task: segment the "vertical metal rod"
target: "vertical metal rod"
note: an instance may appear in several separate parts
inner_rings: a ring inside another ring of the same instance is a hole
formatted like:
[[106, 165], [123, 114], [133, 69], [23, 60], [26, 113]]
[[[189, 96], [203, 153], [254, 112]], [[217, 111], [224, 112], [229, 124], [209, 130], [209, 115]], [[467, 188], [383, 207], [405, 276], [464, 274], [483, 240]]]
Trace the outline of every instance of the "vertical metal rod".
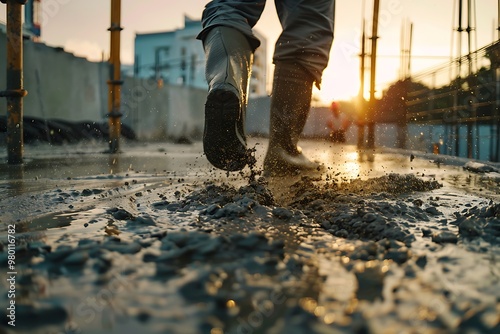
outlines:
[[407, 76], [410, 77], [411, 77], [411, 65], [412, 49], [413, 31], [413, 24], [414, 23], [410, 22], [409, 40], [408, 51], [408, 72]]
[[364, 147], [364, 134], [366, 119], [366, 102], [364, 97], [365, 75], [365, 68], [366, 46], [365, 23], [365, 19], [363, 19], [362, 26], [361, 48], [360, 61], [360, 77], [359, 100], [359, 104], [360, 110], [358, 124], [358, 136], [357, 147], [360, 148]]
[[[495, 104], [496, 113], [495, 111], [496, 117], [496, 152], [495, 159], [492, 161], [499, 162], [500, 162], [500, 67], [495, 68], [496, 95], [495, 93], [496, 100]], [[499, 9], [500, 7], [500, 0], [499, 1]], [[497, 65], [495, 66], [498, 66], [498, 62]]]
[[454, 89], [453, 102], [454, 107], [455, 105], [454, 112], [454, 130], [455, 150], [455, 156], [459, 156], [460, 150], [460, 140], [459, 142], [460, 136], [460, 129], [458, 125], [458, 112], [456, 108], [457, 105], [458, 107], [458, 89]]
[[124, 29], [120, 26], [121, 14], [121, 0], [111, 0], [111, 25], [109, 30], [111, 34], [110, 51], [110, 57], [109, 61], [110, 65], [110, 79], [108, 82], [109, 91], [108, 89], [109, 133], [109, 148], [110, 153], [115, 153], [119, 152], [120, 137], [121, 131], [121, 118], [122, 114], [120, 110], [121, 106], [121, 86], [124, 82], [121, 80], [120, 57], [120, 32]]
[[[472, 29], [471, 24], [471, 0], [467, 0], [467, 25], [466, 29], [468, 50], [467, 54], [468, 72], [468, 81], [472, 80], [471, 79], [472, 73], [472, 65], [471, 52], [472, 46], [471, 33]], [[473, 126], [476, 123], [475, 120], [467, 122], [467, 156], [470, 160], [474, 157], [473, 150]], [[473, 113], [473, 108], [471, 104], [469, 111], [472, 113], [468, 117], [475, 119], [475, 115]]]
[[454, 67], [450, 65], [453, 64], [454, 60], [454, 52], [455, 32], [455, 28], [456, 8], [456, 1], [453, 1], [452, 20], [451, 38], [449, 39], [451, 40], [450, 47], [450, 59], [449, 74], [449, 78], [450, 82], [456, 78], [453, 75], [453, 71]]
[[458, 116], [458, 95], [460, 88], [461, 84], [462, 52], [462, 34], [463, 30], [462, 25], [462, 21], [463, 5], [462, 0], [458, 0], [458, 24], [457, 33], [458, 31], [457, 49], [458, 71], [456, 79], [456, 84], [453, 102], [454, 118], [455, 147], [455, 155], [459, 157], [460, 149], [460, 128]]
[[[496, 142], [497, 140], [496, 147], [496, 152], [495, 161], [500, 163], [500, 68], [497, 67], [495, 70], [496, 88]], [[497, 0], [497, 28], [498, 34], [497, 38], [500, 40], [500, 0]]]
[[400, 39], [400, 64], [399, 75], [399, 79], [401, 79], [405, 78], [405, 50], [405, 33], [406, 19], [403, 19], [402, 22], [401, 26]]
[[7, 87], [5, 91], [0, 92], [0, 97], [6, 97], [7, 101], [7, 137], [6, 137], [8, 156], [8, 164], [23, 164], [23, 150], [24, 146], [23, 137], [23, 104], [22, 99], [27, 93], [23, 86], [23, 46], [22, 23], [22, 6], [27, 1], [11, 0], [2, 0], [2, 2], [7, 4], [7, 66], [6, 71]]
[[375, 83], [376, 65], [377, 43], [378, 35], [377, 37], [378, 29], [379, 5], [380, 0], [374, 0], [373, 18], [372, 25], [372, 34], [371, 39], [372, 43], [371, 54], [371, 67], [370, 90], [370, 104], [368, 122], [368, 129], [367, 148], [375, 148], [375, 125], [374, 121], [375, 105], [376, 104], [375, 97]]

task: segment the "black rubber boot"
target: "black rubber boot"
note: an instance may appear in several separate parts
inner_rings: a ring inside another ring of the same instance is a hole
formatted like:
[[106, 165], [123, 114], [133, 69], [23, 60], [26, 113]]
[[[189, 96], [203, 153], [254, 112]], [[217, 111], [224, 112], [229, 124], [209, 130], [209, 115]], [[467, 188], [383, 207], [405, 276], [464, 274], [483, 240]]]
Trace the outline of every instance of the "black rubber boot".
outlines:
[[246, 147], [245, 126], [245, 113], [247, 101], [247, 91], [253, 57], [252, 49], [246, 37], [236, 29], [221, 26], [217, 26], [211, 30], [203, 41], [206, 58], [206, 78], [209, 86], [209, 90], [205, 106], [205, 124], [203, 138], [203, 145], [206, 156], [210, 163], [217, 168], [229, 171], [240, 170], [246, 166], [249, 161], [250, 155]]
[[278, 62], [275, 66], [271, 103], [270, 118], [270, 133], [268, 150], [264, 162], [264, 169], [265, 175], [275, 176], [295, 174], [305, 171], [319, 170], [320, 164], [311, 161], [303, 155], [301, 150], [297, 145], [300, 136], [307, 120], [311, 104], [312, 88], [314, 79], [303, 67], [295, 63], [283, 62]]

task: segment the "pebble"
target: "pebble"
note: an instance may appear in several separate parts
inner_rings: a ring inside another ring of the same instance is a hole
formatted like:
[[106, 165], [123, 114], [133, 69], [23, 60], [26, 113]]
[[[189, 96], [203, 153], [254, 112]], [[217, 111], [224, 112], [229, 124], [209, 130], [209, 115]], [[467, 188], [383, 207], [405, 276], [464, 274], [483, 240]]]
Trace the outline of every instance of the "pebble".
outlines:
[[167, 209], [167, 206], [171, 203], [163, 199], [163, 201], [155, 202], [151, 204], [153, 208], [161, 210], [166, 209]]
[[287, 220], [291, 219], [293, 217], [293, 213], [292, 211], [285, 208], [279, 207], [272, 209], [272, 215], [280, 219]]
[[60, 324], [67, 320], [68, 316], [68, 313], [64, 307], [60, 305], [47, 303], [39, 303], [27, 305], [20, 303], [16, 305], [16, 312], [17, 320], [16, 322], [21, 328], [25, 326], [31, 328], [38, 328], [42, 326]]
[[178, 211], [181, 207], [182, 206], [178, 203], [170, 203], [166, 205], [166, 209], [169, 211]]
[[235, 203], [229, 203], [225, 205], [224, 206], [224, 207], [215, 214], [216, 219], [217, 218], [226, 217], [232, 217], [230, 218], [239, 217], [243, 217], [248, 211], [248, 209], [239, 205]]
[[112, 261], [106, 259], [101, 257], [100, 257], [96, 259], [93, 265], [94, 271], [95, 269], [97, 273], [102, 274], [107, 272], [111, 269], [112, 265]]
[[206, 208], [205, 213], [209, 215], [214, 215], [217, 211], [221, 209], [221, 206], [217, 204], [212, 204]]
[[432, 241], [440, 244], [447, 243], [457, 243], [458, 239], [457, 235], [449, 231], [439, 231], [441, 232], [436, 232], [432, 234]]
[[408, 248], [404, 247], [403, 247], [399, 249], [389, 249], [385, 255], [385, 258], [388, 259], [392, 260], [399, 264], [405, 263], [410, 257], [410, 252]]
[[157, 224], [156, 223], [152, 217], [150, 215], [146, 214], [142, 214], [138, 216], [129, 221], [128, 222], [129, 225], [139, 225], [154, 226]]
[[35, 251], [42, 253], [50, 252], [52, 247], [41, 241], [35, 241], [37, 242], [32, 242], [28, 243], [28, 250]]
[[109, 213], [116, 219], [119, 220], [127, 220], [136, 218], [129, 212], [123, 209], [119, 208], [112, 208], [114, 209], [109, 209], [108, 212]]
[[431, 237], [432, 235], [432, 230], [427, 228], [423, 228], [421, 230], [424, 238], [425, 237]]
[[163, 262], [169, 262], [173, 260], [177, 259], [184, 255], [190, 253], [191, 249], [187, 247], [185, 248], [180, 248], [174, 249], [164, 252], [155, 259], [154, 261], [158, 263]]
[[84, 196], [89, 196], [93, 194], [93, 191], [89, 189], [84, 189], [83, 191], [82, 189], [81, 195]]
[[349, 232], [347, 230], [343, 229], [339, 230], [335, 232], [335, 236], [342, 238], [347, 238], [349, 236]]
[[438, 215], [442, 215], [442, 213], [434, 206], [430, 206], [425, 209], [425, 212], [435, 216]]
[[382, 299], [382, 292], [384, 284], [384, 278], [385, 276], [378, 266], [374, 266], [376, 267], [366, 268], [360, 272], [354, 272], [358, 282], [358, 288], [356, 294], [357, 299], [362, 300], [373, 301]]
[[196, 249], [197, 253], [203, 255], [215, 253], [222, 245], [222, 239], [217, 237], [218, 238], [213, 238], [206, 240], [206, 241], [199, 244]]
[[423, 201], [420, 199], [415, 199], [413, 202], [414, 205], [418, 207], [421, 207], [423, 205]]
[[140, 244], [136, 242], [130, 242], [132, 243], [123, 242], [109, 241], [103, 244], [103, 248], [108, 250], [110, 251], [114, 251], [123, 254], [134, 254], [140, 251], [142, 248]]
[[375, 221], [377, 219], [377, 215], [373, 213], [368, 213], [366, 214], [362, 217], [362, 220], [365, 222], [367, 222], [369, 223]]
[[177, 247], [181, 247], [181, 248], [188, 244], [189, 241], [193, 241], [194, 238], [199, 238], [201, 234], [202, 235], [207, 235], [200, 232], [188, 232], [182, 231], [180, 232], [174, 232], [167, 234], [167, 236], [161, 241], [166, 244], [171, 243], [172, 243]]
[[326, 220], [322, 220], [320, 223], [323, 228], [327, 230], [331, 229], [332, 227], [332, 225], [330, 221]]
[[68, 256], [63, 260], [63, 264], [69, 266], [80, 266], [84, 265], [87, 261], [89, 257], [88, 253], [85, 251], [76, 251]]
[[74, 251], [72, 247], [64, 245], [57, 248], [56, 251], [45, 254], [45, 259], [52, 262], [56, 262], [61, 261], [66, 257], [68, 256]]
[[483, 223], [480, 219], [466, 218], [458, 224], [459, 231], [460, 235], [467, 237], [472, 237], [479, 236], [482, 234], [481, 227], [484, 226], [484, 221]]
[[426, 255], [420, 255], [415, 262], [421, 269], [425, 268], [428, 262], [427, 257]]
[[232, 237], [230, 241], [234, 241], [237, 246], [242, 248], [249, 249], [253, 249], [257, 248], [260, 244], [264, 243], [267, 244], [267, 240], [265, 236], [261, 234], [257, 233], [251, 233], [246, 236], [240, 235], [235, 235], [238, 237]]

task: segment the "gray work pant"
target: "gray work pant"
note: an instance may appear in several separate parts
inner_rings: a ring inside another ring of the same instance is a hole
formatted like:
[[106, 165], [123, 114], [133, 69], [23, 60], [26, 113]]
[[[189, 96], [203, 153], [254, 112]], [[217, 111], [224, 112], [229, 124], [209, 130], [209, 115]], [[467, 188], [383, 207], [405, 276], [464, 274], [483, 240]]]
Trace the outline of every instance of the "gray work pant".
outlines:
[[[275, 0], [276, 9], [283, 30], [276, 43], [272, 62], [287, 61], [298, 62], [310, 72], [319, 87], [321, 80], [322, 72], [326, 68], [333, 39], [335, 0]], [[262, 14], [266, 0], [213, 0], [206, 5], [202, 16], [202, 29], [197, 39], [203, 39], [211, 28], [218, 26], [227, 26], [237, 29], [247, 36], [254, 51], [260, 45], [260, 41], [253, 35], [252, 30]]]

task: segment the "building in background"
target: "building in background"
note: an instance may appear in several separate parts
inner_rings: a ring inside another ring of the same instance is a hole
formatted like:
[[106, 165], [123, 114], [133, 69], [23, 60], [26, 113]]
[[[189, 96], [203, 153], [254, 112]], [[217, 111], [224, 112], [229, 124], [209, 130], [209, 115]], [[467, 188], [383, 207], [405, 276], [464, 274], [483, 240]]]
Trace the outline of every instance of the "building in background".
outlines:
[[[26, 4], [23, 6], [24, 12], [23, 31], [23, 39], [29, 39], [35, 41], [40, 41], [41, 31], [41, 17], [42, 15], [41, 0], [27, 0]], [[0, 21], [0, 30], [3, 34], [7, 34], [6, 22]]]
[[28, 0], [24, 7], [25, 11], [24, 30], [26, 35], [26, 33], [32, 36], [35, 40], [40, 38], [41, 34], [41, 19], [42, 14], [41, 5], [41, 0]]
[[[135, 34], [135, 49], [134, 76], [140, 78], [155, 78], [159, 83], [186, 86], [206, 89], [207, 85], [205, 77], [205, 57], [202, 42], [195, 38], [202, 29], [201, 21], [191, 19], [185, 15], [185, 28], [170, 31]], [[261, 46], [255, 51], [254, 62], [250, 84], [250, 96], [262, 96], [267, 95], [266, 88], [267, 70], [266, 55], [267, 51], [265, 38], [256, 32], [253, 33], [261, 40]]]

